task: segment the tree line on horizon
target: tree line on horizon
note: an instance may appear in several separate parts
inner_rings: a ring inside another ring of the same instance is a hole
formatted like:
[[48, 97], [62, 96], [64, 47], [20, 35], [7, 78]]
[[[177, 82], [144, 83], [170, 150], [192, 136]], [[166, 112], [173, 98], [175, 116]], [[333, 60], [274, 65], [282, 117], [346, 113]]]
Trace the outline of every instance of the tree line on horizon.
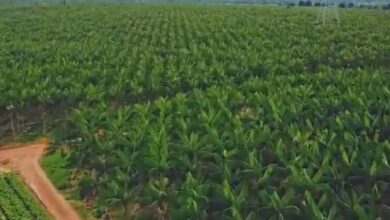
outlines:
[[388, 4], [379, 5], [369, 4], [357, 4], [353, 2], [341, 2], [337, 4], [328, 4], [321, 2], [313, 2], [310, 0], [301, 0], [297, 3], [291, 2], [287, 5], [291, 6], [310, 7], [320, 7], [333, 6], [337, 5], [337, 7], [342, 8], [360, 8], [373, 9], [377, 9], [381, 8], [385, 10], [389, 10], [390, 8], [390, 3]]

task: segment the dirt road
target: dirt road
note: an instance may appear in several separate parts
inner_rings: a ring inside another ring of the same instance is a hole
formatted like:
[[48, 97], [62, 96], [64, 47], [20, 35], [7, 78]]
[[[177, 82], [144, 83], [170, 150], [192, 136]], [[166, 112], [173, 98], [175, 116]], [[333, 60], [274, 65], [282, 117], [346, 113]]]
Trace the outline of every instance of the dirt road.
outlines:
[[[41, 140], [40, 142], [16, 148], [12, 148], [0, 150], [0, 166], [19, 172], [26, 183], [36, 195], [43, 204], [48, 212], [53, 216], [55, 220], [79, 220], [80, 218], [76, 212], [56, 189], [49, 180], [40, 166], [39, 161], [40, 158], [47, 148], [48, 146], [47, 140]], [[1, 164], [2, 160], [5, 164]]]

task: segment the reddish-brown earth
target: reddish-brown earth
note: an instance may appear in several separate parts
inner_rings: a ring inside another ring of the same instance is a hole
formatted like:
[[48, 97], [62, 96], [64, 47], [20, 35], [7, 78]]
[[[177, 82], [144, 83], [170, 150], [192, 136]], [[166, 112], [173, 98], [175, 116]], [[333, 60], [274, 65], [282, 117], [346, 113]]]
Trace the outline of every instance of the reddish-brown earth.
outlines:
[[15, 145], [9, 145], [0, 148], [0, 168], [11, 170], [20, 174], [24, 181], [30, 188], [45, 207], [49, 214], [56, 220], [78, 220], [80, 219], [77, 213], [56, 189], [45, 174], [40, 165], [39, 160], [44, 153], [48, 146], [48, 141], [44, 139], [32, 144], [25, 144], [19, 147], [14, 148]]

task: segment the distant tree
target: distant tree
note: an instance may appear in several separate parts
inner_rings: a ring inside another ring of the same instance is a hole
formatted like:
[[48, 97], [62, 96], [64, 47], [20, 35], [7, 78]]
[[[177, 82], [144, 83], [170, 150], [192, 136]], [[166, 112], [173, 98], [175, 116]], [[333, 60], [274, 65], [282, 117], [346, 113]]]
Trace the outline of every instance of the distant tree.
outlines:
[[348, 8], [353, 8], [354, 7], [354, 3], [350, 2], [348, 5]]
[[312, 4], [311, 0], [309, 0], [305, 1], [301, 0], [298, 2], [298, 6], [308, 6], [308, 7], [312, 6]]
[[319, 2], [315, 2], [314, 7], [320, 7], [321, 5], [321, 3]]
[[339, 3], [338, 7], [341, 8], [345, 8], [346, 6], [344, 2], [340, 2], [342, 3]]

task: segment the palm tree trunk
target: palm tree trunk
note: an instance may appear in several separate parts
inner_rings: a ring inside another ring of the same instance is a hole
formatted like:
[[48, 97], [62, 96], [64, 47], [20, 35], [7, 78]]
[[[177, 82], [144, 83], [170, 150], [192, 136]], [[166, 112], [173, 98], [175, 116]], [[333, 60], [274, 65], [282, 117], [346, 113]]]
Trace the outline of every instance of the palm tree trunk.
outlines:
[[13, 113], [11, 112], [10, 116], [11, 120], [11, 126], [13, 134], [14, 139], [16, 136], [15, 128], [14, 121]]
[[123, 200], [122, 203], [124, 211], [124, 217], [127, 217], [128, 215], [128, 210], [129, 212], [127, 202], [126, 200]]

